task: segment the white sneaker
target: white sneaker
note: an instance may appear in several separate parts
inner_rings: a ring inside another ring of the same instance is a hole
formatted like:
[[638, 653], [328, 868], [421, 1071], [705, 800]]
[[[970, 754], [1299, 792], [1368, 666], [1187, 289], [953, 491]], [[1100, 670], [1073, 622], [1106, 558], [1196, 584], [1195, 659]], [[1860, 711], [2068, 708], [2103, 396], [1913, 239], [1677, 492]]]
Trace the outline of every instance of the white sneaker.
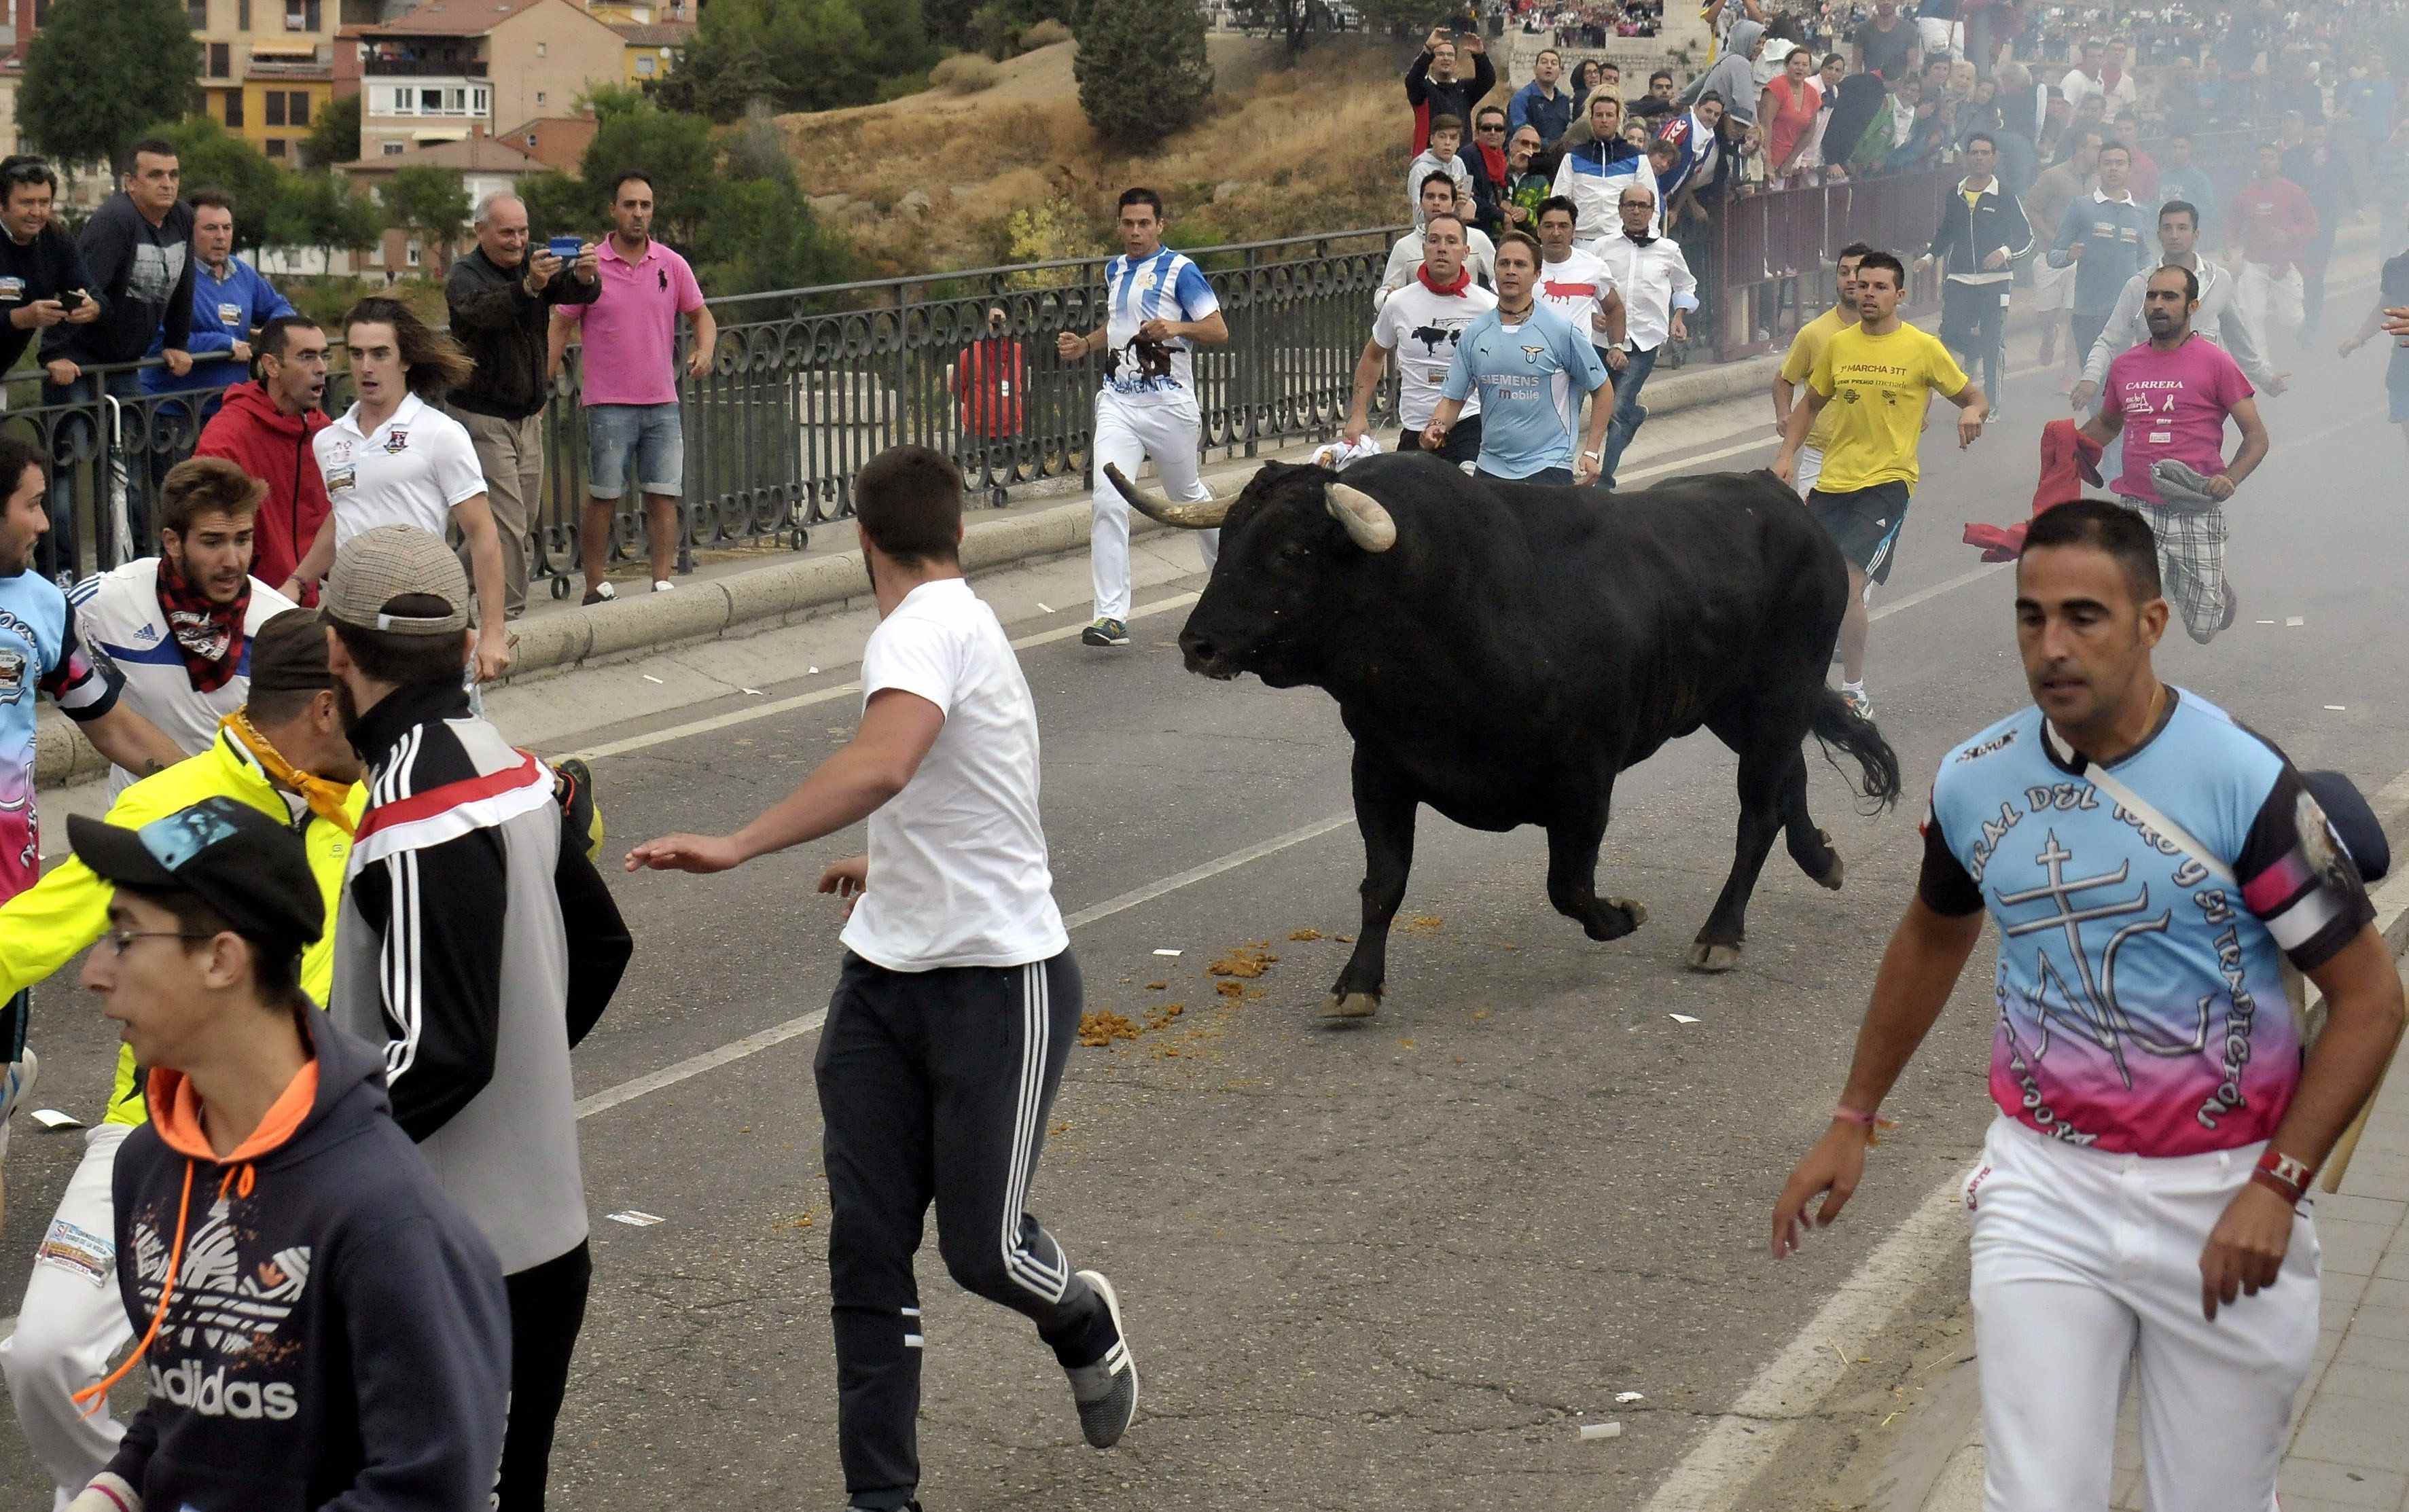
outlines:
[[16, 1107], [29, 1097], [38, 1079], [39, 1062], [37, 1055], [31, 1047], [26, 1047], [22, 1060], [8, 1062], [0, 1073], [0, 1159], [5, 1159], [11, 1119]]
[[656, 580], [653, 584], [653, 592], [657, 593], [673, 591], [676, 585], [671, 580]]

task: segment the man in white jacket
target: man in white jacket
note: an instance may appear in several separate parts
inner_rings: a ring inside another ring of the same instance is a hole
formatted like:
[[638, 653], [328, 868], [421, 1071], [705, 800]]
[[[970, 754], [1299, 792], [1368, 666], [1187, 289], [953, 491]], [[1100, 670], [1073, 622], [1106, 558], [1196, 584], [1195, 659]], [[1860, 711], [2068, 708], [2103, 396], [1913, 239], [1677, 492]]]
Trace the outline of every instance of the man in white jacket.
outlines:
[[1602, 486], [1613, 487], [1619, 460], [1648, 414], [1637, 397], [1666, 342], [1687, 341], [1686, 312], [1697, 308], [1696, 281], [1677, 241], [1650, 233], [1658, 208], [1652, 186], [1633, 182], [1623, 188], [1618, 209], [1620, 229], [1598, 241], [1594, 248], [1622, 298], [1625, 314], [1625, 342], [1607, 352], [1606, 360], [1614, 376], [1616, 409], [1608, 436], [1599, 478]]

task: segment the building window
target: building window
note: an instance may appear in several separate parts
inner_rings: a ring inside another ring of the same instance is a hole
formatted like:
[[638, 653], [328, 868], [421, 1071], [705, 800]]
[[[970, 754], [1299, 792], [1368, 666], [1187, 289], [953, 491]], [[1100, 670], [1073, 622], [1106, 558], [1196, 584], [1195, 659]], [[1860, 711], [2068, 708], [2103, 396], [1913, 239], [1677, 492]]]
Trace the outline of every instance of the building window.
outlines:
[[546, 92], [539, 90], [535, 94], [535, 103], [540, 106], [545, 105], [547, 97]]
[[265, 145], [266, 155], [272, 160], [283, 160], [287, 154], [287, 141], [283, 138], [269, 138]]
[[417, 114], [441, 114], [442, 91], [439, 89], [422, 89], [418, 94]]
[[289, 32], [316, 32], [321, 29], [323, 19], [322, 0], [284, 0], [284, 29]]
[[386, 141], [382, 144], [381, 151], [383, 156], [397, 156], [402, 154], [405, 150], [404, 144], [397, 141]]
[[223, 42], [208, 43], [208, 74], [209, 78], [224, 79], [231, 77], [230, 57], [230, 45]]
[[417, 243], [413, 240], [408, 245], [406, 252], [406, 261], [408, 266], [413, 267], [419, 266], [421, 263], [421, 251]]
[[525, 137], [525, 147], [531, 152], [538, 147], [538, 137], [536, 133], [530, 131]]
[[288, 100], [289, 123], [296, 128], [310, 125], [310, 95], [306, 92], [291, 92]]
[[280, 127], [286, 125], [286, 96], [283, 91], [268, 90], [264, 94], [264, 124]]
[[244, 97], [241, 89], [226, 90], [224, 94], [224, 122], [228, 128], [240, 129], [245, 123]]
[[639, 54], [635, 61], [635, 71], [639, 78], [650, 78], [656, 76], [657, 61], [652, 54]]
[[238, 29], [246, 34], [252, 30], [252, 0], [238, 0]]
[[38, 29], [46, 21], [51, 0], [35, 0], [34, 12], [34, 24]]
[[[490, 99], [489, 91], [483, 88], [477, 88], [472, 91], [471, 112], [483, 116], [490, 112]], [[539, 104], [542, 97], [539, 94]]]
[[206, 30], [209, 25], [209, 17], [208, 0], [186, 0], [188, 18], [192, 26], [196, 30]]
[[394, 88], [391, 93], [391, 113], [404, 115], [415, 113], [413, 91], [406, 88]]

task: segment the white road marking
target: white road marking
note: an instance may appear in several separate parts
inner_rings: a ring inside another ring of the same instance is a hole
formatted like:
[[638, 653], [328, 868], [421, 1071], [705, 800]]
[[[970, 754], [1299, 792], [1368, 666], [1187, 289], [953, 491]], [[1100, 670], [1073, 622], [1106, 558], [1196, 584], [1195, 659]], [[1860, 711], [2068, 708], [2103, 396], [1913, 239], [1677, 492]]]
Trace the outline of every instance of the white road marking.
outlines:
[[[827, 1019], [825, 1007], [582, 1099], [576, 1102], [576, 1116], [581, 1120], [816, 1030]], [[1217, 859], [1122, 894], [1067, 916], [1065, 929], [1076, 929], [1355, 823], [1351, 811], [1245, 847]]]

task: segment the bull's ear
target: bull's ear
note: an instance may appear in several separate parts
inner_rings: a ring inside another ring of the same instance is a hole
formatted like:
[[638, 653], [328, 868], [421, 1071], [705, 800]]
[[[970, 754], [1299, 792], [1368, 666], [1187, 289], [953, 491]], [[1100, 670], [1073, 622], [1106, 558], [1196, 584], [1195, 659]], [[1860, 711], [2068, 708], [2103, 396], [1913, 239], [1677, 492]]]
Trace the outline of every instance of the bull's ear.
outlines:
[[1370, 554], [1385, 553], [1394, 545], [1397, 532], [1394, 521], [1386, 508], [1365, 492], [1334, 481], [1324, 487], [1327, 511], [1344, 526], [1356, 546]]

